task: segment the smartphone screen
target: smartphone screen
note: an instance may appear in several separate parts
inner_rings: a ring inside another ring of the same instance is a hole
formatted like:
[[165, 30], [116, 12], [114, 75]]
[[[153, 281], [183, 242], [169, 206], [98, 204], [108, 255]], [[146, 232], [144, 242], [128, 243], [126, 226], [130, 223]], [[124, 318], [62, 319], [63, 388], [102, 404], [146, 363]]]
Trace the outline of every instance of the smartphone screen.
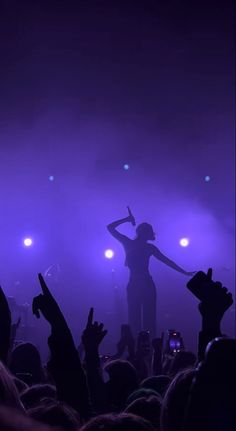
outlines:
[[171, 329], [167, 331], [167, 337], [165, 351], [166, 354], [170, 354], [172, 355], [180, 351], [180, 350], [184, 350], [184, 346], [183, 339], [180, 332], [172, 329]]

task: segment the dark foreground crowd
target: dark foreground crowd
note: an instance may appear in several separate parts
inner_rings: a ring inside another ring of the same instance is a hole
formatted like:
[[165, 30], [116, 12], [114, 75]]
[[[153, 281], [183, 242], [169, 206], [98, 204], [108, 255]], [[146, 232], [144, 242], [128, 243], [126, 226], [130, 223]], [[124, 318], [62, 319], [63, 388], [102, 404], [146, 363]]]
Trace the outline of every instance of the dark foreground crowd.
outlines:
[[236, 429], [236, 340], [221, 333], [221, 321], [225, 313], [233, 304], [232, 296], [221, 283], [215, 282], [212, 289], [211, 271], [208, 271], [209, 287], [205, 279], [204, 286], [197, 286], [210, 292], [198, 305], [202, 323], [199, 333], [197, 358], [192, 352], [180, 349], [170, 354], [164, 354], [163, 338], [153, 339], [150, 347], [143, 342], [140, 336], [136, 342], [129, 330], [123, 331], [117, 346], [117, 351], [113, 357], [102, 357], [99, 352], [100, 345], [107, 333], [102, 324], [94, 321], [92, 308], [89, 313], [87, 324], [83, 332], [81, 347], [77, 349], [66, 321], [59, 306], [39, 273], [41, 293], [33, 299], [32, 310], [36, 317], [43, 316], [49, 323], [51, 331], [48, 341], [50, 357], [46, 366], [41, 363], [39, 352], [33, 344], [24, 342], [15, 344], [17, 325], [11, 323], [11, 315], [7, 300], [2, 289], [0, 291], [0, 431], [45, 431], [55, 429], [71, 431], [111, 431], [149, 431], [153, 430], [172, 431], [232, 431]]

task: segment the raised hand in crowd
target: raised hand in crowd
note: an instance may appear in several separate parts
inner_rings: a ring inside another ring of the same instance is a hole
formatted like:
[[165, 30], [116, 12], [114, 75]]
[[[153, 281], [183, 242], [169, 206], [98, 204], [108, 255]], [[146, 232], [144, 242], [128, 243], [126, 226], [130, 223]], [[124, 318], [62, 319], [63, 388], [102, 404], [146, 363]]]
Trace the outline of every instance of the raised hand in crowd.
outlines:
[[49, 322], [52, 327], [56, 326], [61, 323], [66, 324], [64, 317], [61, 311], [59, 306], [54, 298], [51, 293], [43, 278], [42, 274], [38, 274], [38, 278], [41, 286], [42, 293], [37, 296], [33, 298], [32, 309], [34, 315], [38, 318], [40, 318], [40, 311], [44, 318]]
[[[219, 336], [221, 332], [220, 325], [223, 317], [226, 311], [230, 308], [233, 303], [232, 293], [228, 291], [228, 289], [222, 285], [222, 282], [215, 282], [210, 294], [200, 302], [199, 306], [199, 310], [201, 314], [202, 318], [202, 330], [214, 330], [219, 331]], [[209, 280], [210, 287], [212, 283], [212, 269], [210, 268], [207, 273], [207, 276]]]
[[81, 365], [80, 359], [69, 328], [59, 306], [50, 291], [44, 280], [43, 276], [39, 274], [39, 280], [42, 291], [42, 293], [33, 299], [32, 307], [33, 312], [38, 319], [40, 316], [40, 311], [51, 326], [51, 334], [48, 339], [48, 343], [51, 353], [51, 357], [48, 363], [48, 369], [55, 381], [59, 400], [67, 403], [77, 410], [83, 420], [87, 419], [90, 415], [90, 404], [85, 373]]
[[220, 326], [223, 316], [233, 303], [232, 295], [225, 286], [224, 288], [221, 282], [214, 282], [212, 279], [212, 269], [209, 267], [207, 274], [200, 271], [191, 279], [187, 285], [190, 291], [201, 301], [199, 305], [199, 310], [202, 317], [202, 329], [199, 334], [198, 353], [198, 359], [202, 361], [207, 344], [213, 339], [222, 335]]
[[85, 362], [87, 379], [92, 403], [93, 410], [96, 412], [102, 412], [106, 411], [107, 401], [104, 381], [103, 380], [103, 373], [101, 367], [101, 363], [99, 353], [99, 347], [107, 333], [107, 330], [104, 329], [103, 323], [93, 322], [94, 311], [91, 307], [88, 316], [87, 323], [82, 335], [82, 342], [84, 346], [85, 354]]
[[87, 323], [85, 330], [83, 331], [82, 338], [86, 354], [90, 352], [99, 354], [98, 353], [98, 349], [100, 344], [106, 335], [108, 330], [104, 330], [104, 326], [103, 323], [98, 323], [97, 321], [93, 322], [93, 318], [94, 310], [92, 307], [89, 312]]

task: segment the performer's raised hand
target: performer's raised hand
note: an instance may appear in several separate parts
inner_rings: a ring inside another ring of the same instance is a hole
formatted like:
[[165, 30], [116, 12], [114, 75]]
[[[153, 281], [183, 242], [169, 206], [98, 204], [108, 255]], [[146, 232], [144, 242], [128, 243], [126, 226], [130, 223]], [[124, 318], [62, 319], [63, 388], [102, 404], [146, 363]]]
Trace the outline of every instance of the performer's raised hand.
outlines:
[[127, 208], [129, 216], [129, 220], [134, 227], [136, 224], [135, 218], [134, 217], [128, 205]]

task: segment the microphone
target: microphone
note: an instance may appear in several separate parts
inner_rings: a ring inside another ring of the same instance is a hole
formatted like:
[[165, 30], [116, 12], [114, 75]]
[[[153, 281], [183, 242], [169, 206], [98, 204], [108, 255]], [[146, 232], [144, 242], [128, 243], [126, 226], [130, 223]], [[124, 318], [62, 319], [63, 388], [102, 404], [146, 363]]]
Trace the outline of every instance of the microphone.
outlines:
[[128, 205], [127, 207], [129, 215], [129, 216], [133, 218], [133, 221], [131, 223], [134, 227], [136, 225], [134, 217]]

